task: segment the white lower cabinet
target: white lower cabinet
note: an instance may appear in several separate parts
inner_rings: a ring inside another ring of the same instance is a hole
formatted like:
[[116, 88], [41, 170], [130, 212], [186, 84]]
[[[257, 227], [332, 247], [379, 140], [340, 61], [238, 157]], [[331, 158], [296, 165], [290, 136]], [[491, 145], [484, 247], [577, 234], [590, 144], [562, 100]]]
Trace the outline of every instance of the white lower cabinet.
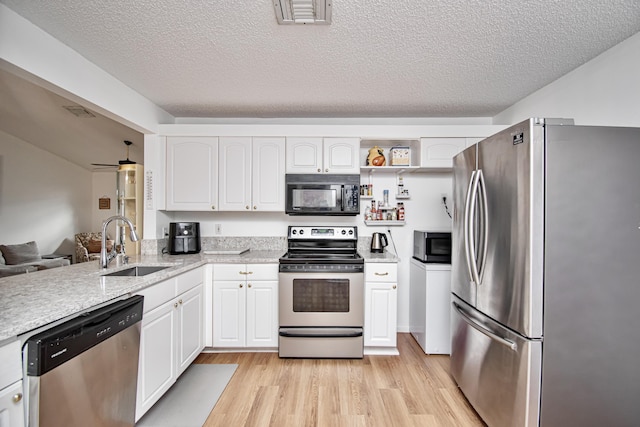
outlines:
[[264, 347], [277, 348], [278, 344], [278, 264], [214, 264], [213, 269], [213, 346], [219, 348]]
[[17, 381], [15, 383], [0, 390], [0, 427], [21, 427], [25, 425], [23, 403], [23, 388], [22, 381]]
[[426, 354], [450, 354], [451, 344], [450, 318], [451, 314], [451, 265], [443, 264], [425, 264], [413, 258], [410, 262], [410, 332]]
[[365, 313], [364, 338], [365, 354], [372, 354], [381, 353], [388, 354], [398, 354], [397, 349], [397, 263], [365, 263]]
[[204, 319], [203, 268], [198, 268], [173, 278], [159, 283], [143, 290], [138, 293], [145, 296], [145, 308], [142, 323], [140, 346], [136, 408], [136, 422], [140, 419], [165, 393], [175, 382], [178, 377], [193, 361], [204, 347]]
[[20, 343], [17, 339], [0, 346], [0, 427], [21, 427], [25, 425], [23, 400], [22, 365], [21, 361], [22, 357], [21, 352]]

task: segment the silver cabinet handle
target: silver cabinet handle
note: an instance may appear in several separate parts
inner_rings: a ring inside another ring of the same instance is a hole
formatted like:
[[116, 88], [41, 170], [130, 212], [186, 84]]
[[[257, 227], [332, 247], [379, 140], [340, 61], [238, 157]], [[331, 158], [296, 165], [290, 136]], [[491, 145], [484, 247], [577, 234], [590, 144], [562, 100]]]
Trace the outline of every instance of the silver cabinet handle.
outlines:
[[211, 208], [213, 210], [215, 210], [215, 205], [212, 205]]
[[462, 316], [466, 323], [481, 333], [505, 346], [509, 347], [512, 351], [517, 351], [517, 344], [511, 340], [501, 337], [497, 335], [493, 332], [482, 326], [476, 323], [459, 305], [452, 301], [452, 304], [457, 312]]
[[389, 273], [388, 272], [382, 273], [375, 272], [374, 274], [378, 276], [387, 276]]
[[21, 401], [23, 396], [22, 393], [17, 393], [13, 395], [12, 400], [15, 403], [17, 403]]
[[174, 303], [174, 308], [177, 308], [178, 307], [178, 303], [176, 303], [178, 302]]
[[317, 172], [321, 172], [321, 169], [317, 169]]
[[239, 288], [243, 288], [243, 284], [239, 284]]
[[248, 204], [247, 206], [246, 204], [245, 209], [248, 210], [250, 209]]
[[183, 300], [181, 298], [178, 303], [181, 305], [183, 304]]
[[247, 285], [249, 289], [250, 288], [253, 286], [250, 284]]
[[251, 271], [240, 271], [239, 274], [246, 275], [250, 275], [254, 273]]
[[392, 288], [392, 289], [396, 289], [397, 287], [397, 285], [393, 285]]
[[253, 210], [257, 210], [257, 206], [254, 205], [253, 208]]

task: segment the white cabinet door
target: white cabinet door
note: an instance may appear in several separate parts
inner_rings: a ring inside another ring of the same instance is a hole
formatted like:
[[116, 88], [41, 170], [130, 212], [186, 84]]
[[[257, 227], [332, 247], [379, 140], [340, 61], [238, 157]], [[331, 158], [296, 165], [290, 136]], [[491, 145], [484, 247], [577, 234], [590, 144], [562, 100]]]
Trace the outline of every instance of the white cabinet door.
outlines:
[[286, 138], [286, 173], [318, 173], [349, 174], [360, 173], [359, 157], [360, 143], [360, 138], [334, 138], [301, 137], [297, 138]]
[[167, 137], [167, 178], [166, 209], [177, 211], [208, 211], [217, 209], [218, 179], [218, 137]]
[[203, 285], [201, 284], [186, 292], [178, 297], [178, 309], [177, 360], [177, 375], [179, 376], [193, 361], [200, 353], [204, 346], [204, 316]]
[[220, 137], [219, 146], [219, 209], [222, 211], [247, 211], [251, 209], [251, 176], [252, 164], [251, 160], [252, 148], [252, 141], [251, 137]]
[[322, 173], [323, 161], [323, 145], [322, 138], [314, 137], [292, 137], [286, 139], [286, 173], [296, 174], [309, 173]]
[[283, 212], [285, 209], [284, 197], [285, 191], [285, 139], [282, 137], [276, 137], [268, 138], [253, 138], [252, 147], [252, 186], [252, 210], [259, 211], [278, 211]]
[[246, 344], [249, 347], [278, 347], [278, 281], [257, 281], [247, 280], [247, 295]]
[[278, 264], [215, 264], [213, 270], [213, 343], [214, 347], [278, 347]]
[[420, 166], [425, 168], [444, 169], [451, 169], [453, 165], [453, 157], [466, 148], [466, 138], [421, 138], [421, 162]]
[[140, 343], [138, 378], [136, 406], [136, 422], [140, 419], [172, 385], [176, 379], [175, 361], [176, 321], [176, 312], [173, 299], [143, 316]]
[[360, 138], [324, 138], [323, 143], [323, 156], [324, 173], [343, 174], [360, 174], [360, 169], [359, 158], [360, 142]]
[[397, 343], [397, 284], [385, 282], [370, 282], [366, 283], [365, 296], [365, 307], [364, 345], [375, 347], [396, 347]]
[[[246, 326], [245, 324], [246, 312], [246, 303], [245, 280], [215, 280], [215, 270], [214, 272], [213, 296], [214, 300], [213, 306], [214, 334], [213, 341], [215, 347], [244, 347], [246, 342], [245, 337]], [[238, 267], [244, 267], [242, 264]]]
[[25, 426], [23, 400], [23, 385], [21, 380], [0, 390], [0, 426], [5, 427], [21, 427]]

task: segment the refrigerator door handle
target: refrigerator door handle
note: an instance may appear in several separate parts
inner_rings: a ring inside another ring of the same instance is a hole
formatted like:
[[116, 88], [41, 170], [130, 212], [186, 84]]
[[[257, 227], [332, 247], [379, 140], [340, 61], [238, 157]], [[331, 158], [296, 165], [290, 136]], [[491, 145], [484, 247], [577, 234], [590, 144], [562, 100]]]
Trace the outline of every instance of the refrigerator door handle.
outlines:
[[471, 264], [470, 237], [469, 229], [470, 229], [470, 210], [471, 201], [473, 190], [473, 184], [475, 180], [476, 171], [474, 170], [471, 174], [468, 187], [467, 192], [465, 199], [464, 210], [463, 229], [464, 241], [464, 247], [467, 270], [468, 270], [469, 277], [473, 280], [473, 276]]
[[480, 277], [478, 271], [478, 262], [476, 254], [476, 249], [475, 230], [474, 226], [477, 217], [476, 206], [479, 182], [480, 170], [474, 172], [470, 186], [470, 190], [469, 212], [467, 218], [467, 237], [469, 243], [467, 251], [468, 250], [470, 269], [472, 281], [477, 285], [480, 285]]
[[517, 351], [517, 344], [510, 340], [499, 336], [493, 332], [477, 323], [465, 312], [463, 308], [456, 303], [452, 302], [453, 307], [463, 319], [468, 324], [475, 329], [485, 335], [491, 339], [496, 341], [499, 343], [508, 347], [513, 351]]
[[488, 205], [485, 181], [482, 170], [478, 170], [477, 174], [482, 204], [481, 219], [482, 217], [481, 228], [481, 236], [482, 254], [480, 260], [480, 265], [478, 269], [478, 285], [482, 280], [485, 269], [487, 256], [489, 232]]

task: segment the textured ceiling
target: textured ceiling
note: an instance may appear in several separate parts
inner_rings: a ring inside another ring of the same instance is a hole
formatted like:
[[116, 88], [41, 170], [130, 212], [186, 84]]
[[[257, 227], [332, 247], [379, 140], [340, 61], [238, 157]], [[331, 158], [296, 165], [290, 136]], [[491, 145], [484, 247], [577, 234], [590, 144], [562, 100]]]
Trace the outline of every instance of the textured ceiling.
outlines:
[[268, 0], [241, 1], [109, 0], [1, 0], [6, 5], [178, 118], [179, 117], [490, 117], [639, 31], [640, 27], [640, 2], [636, 0], [428, 0], [335, 0], [331, 26], [277, 25], [273, 4]]

